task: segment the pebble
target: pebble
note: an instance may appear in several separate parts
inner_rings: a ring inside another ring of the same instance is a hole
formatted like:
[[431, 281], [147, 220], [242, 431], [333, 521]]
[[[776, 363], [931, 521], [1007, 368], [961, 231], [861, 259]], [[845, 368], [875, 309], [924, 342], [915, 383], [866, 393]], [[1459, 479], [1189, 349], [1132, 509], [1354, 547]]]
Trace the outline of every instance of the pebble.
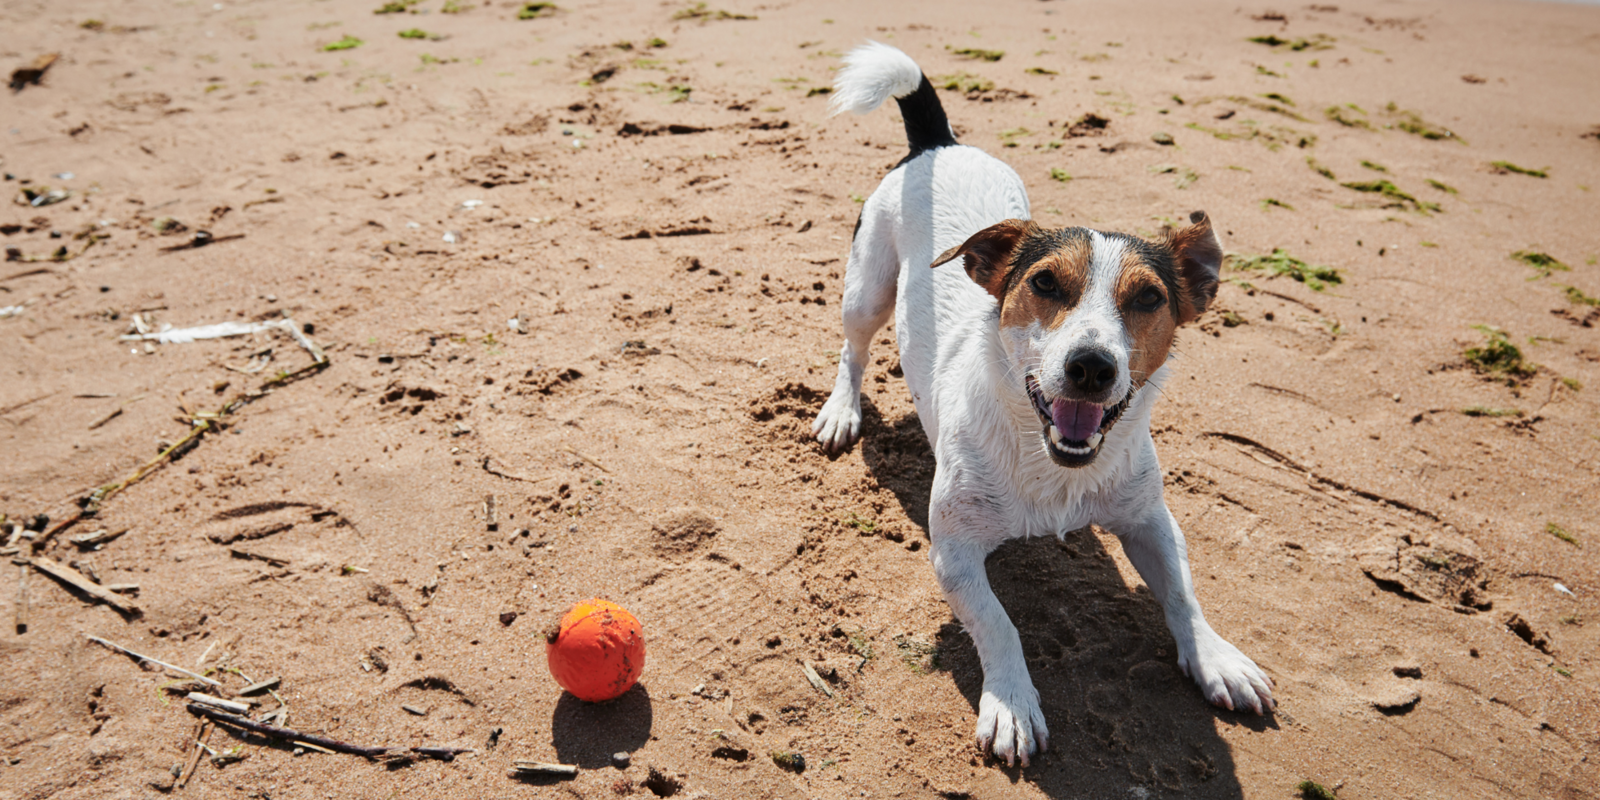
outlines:
[[612, 755], [612, 765], [618, 769], [627, 769], [631, 764], [631, 754], [627, 752], [617, 752]]
[[1152, 141], [1159, 145], [1168, 146], [1175, 144], [1175, 141], [1171, 134], [1164, 132], [1159, 132], [1151, 136]]

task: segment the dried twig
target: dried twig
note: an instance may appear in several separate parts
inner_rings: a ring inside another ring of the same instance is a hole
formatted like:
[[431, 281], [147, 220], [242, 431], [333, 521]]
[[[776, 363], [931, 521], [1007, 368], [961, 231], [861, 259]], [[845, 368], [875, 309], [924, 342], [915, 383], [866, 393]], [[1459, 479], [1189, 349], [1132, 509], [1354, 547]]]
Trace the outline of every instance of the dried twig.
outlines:
[[219, 682], [215, 680], [179, 667], [142, 654], [102, 638], [90, 635], [86, 637], [92, 641], [130, 656], [142, 662], [147, 662], [178, 673], [211, 686], [222, 686]]
[[194, 774], [201, 756], [206, 748], [205, 741], [209, 736], [213, 726], [210, 720], [202, 719], [195, 737], [193, 752], [189, 763], [184, 767], [177, 785], [179, 789], [183, 788]]
[[230, 555], [234, 558], [248, 560], [255, 560], [262, 561], [272, 566], [279, 567], [284, 567], [289, 565], [290, 561], [283, 559], [266, 555], [243, 550], [238, 548], [230, 548]]
[[512, 777], [525, 776], [537, 776], [541, 775], [569, 777], [577, 775], [578, 770], [577, 766], [532, 761], [528, 760], [515, 760], [513, 764]]
[[327, 751], [371, 758], [420, 756], [450, 761], [458, 754], [476, 752], [470, 748], [418, 747], [369, 747], [351, 744], [326, 737], [261, 723], [253, 720], [196, 703], [190, 703], [187, 707], [190, 713], [278, 740], [322, 749]]
[[611, 471], [597, 460], [592, 457], [569, 446], [563, 446], [561, 450], [575, 456], [599, 469], [609, 475]]
[[250, 703], [233, 701], [198, 692], [189, 692], [186, 696], [191, 702], [205, 705], [238, 714], [249, 714], [251, 707]]
[[126, 615], [135, 616], [142, 613], [141, 607], [136, 603], [111, 591], [91, 580], [75, 569], [42, 555], [32, 557], [32, 565], [37, 569], [91, 597], [107, 604]]
[[17, 634], [26, 634], [28, 627], [27, 621], [29, 608], [28, 585], [28, 577], [30, 570], [29, 564], [25, 561], [19, 561], [19, 576], [16, 602], [14, 608], [15, 630]]
[[87, 549], [92, 549], [109, 542], [127, 533], [132, 528], [125, 528], [114, 532], [105, 529], [75, 536], [69, 538], [70, 542], [80, 548]]
[[531, 483], [541, 483], [549, 480], [553, 480], [553, 476], [547, 476], [539, 478], [532, 478], [500, 468], [493, 460], [491, 456], [483, 456], [481, 467], [488, 473], [501, 477], [513, 480]]
[[829, 698], [834, 698], [834, 693], [823, 680], [809, 661], [802, 661], [801, 664], [805, 675], [812, 686]]

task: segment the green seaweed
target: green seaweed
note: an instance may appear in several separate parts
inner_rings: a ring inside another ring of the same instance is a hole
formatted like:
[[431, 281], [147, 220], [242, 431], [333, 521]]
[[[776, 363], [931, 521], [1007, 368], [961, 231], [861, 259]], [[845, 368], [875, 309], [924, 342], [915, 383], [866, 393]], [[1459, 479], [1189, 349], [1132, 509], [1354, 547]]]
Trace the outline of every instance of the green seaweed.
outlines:
[[1311, 169], [1329, 180], [1337, 181], [1336, 175], [1327, 167], [1322, 165], [1313, 157], [1308, 156], [1305, 160]]
[[1041, 67], [1030, 67], [1025, 70], [1025, 74], [1044, 75], [1059, 75], [1057, 71]]
[[1308, 779], [1300, 782], [1296, 787], [1302, 800], [1338, 800], [1334, 792], [1314, 781]]
[[1343, 106], [1330, 106], [1324, 110], [1324, 114], [1328, 119], [1346, 127], [1366, 128], [1371, 131], [1372, 125], [1364, 119], [1352, 117], [1347, 112], [1352, 110], [1364, 114], [1359, 108], [1350, 104]]
[[989, 50], [977, 48], [962, 48], [951, 51], [955, 55], [967, 58], [981, 60], [989, 62], [997, 62], [1004, 57], [1004, 51], [996, 50]]
[[1386, 105], [1386, 111], [1397, 118], [1392, 126], [1403, 131], [1431, 140], [1441, 140], [1451, 138], [1460, 139], [1453, 132], [1428, 122], [1414, 111], [1400, 109], [1392, 102]]
[[1317, 50], [1331, 49], [1336, 38], [1323, 34], [1315, 34], [1309, 38], [1285, 39], [1270, 34], [1261, 36], [1250, 37], [1246, 41], [1276, 48], [1286, 46], [1292, 51]]
[[1563, 286], [1563, 292], [1567, 299], [1574, 304], [1595, 307], [1600, 307], [1600, 298], [1589, 296], [1579, 289], [1572, 286]]
[[1368, 160], [1361, 160], [1360, 165], [1368, 169], [1379, 172], [1387, 173], [1388, 169], [1384, 166]]
[[1261, 200], [1260, 205], [1263, 210], [1267, 210], [1271, 207], [1277, 207], [1292, 211], [1294, 210], [1294, 207], [1288, 203], [1271, 197]]
[[1461, 413], [1470, 417], [1486, 417], [1490, 418], [1513, 417], [1521, 417], [1525, 415], [1521, 409], [1507, 408], [1497, 408], [1479, 405], [1473, 405], [1461, 409]]
[[1541, 277], [1549, 277], [1553, 271], [1560, 271], [1567, 272], [1571, 270], [1569, 266], [1549, 254], [1537, 251], [1527, 250], [1519, 250], [1510, 254], [1511, 258], [1522, 262], [1538, 271]]
[[1576, 537], [1559, 525], [1553, 522], [1547, 522], [1545, 528], [1545, 532], [1580, 549], [1582, 546]]
[[345, 33], [342, 39], [325, 45], [321, 49], [324, 51], [339, 51], [357, 48], [363, 44], [363, 40]]
[[470, 5], [462, 5], [456, 0], [447, 0], [441, 9], [441, 13], [448, 14], [461, 14], [475, 7]]
[[1501, 160], [1491, 162], [1491, 166], [1500, 174], [1515, 173], [1540, 178], [1548, 178], [1548, 167], [1543, 169], [1535, 169], [1522, 167], [1506, 161]]
[[1341, 185], [1359, 192], [1379, 194], [1394, 201], [1393, 205], [1403, 208], [1405, 204], [1410, 203], [1417, 211], [1432, 211], [1437, 212], [1442, 210], [1438, 204], [1420, 200], [1398, 188], [1395, 184], [1385, 179], [1371, 181], [1342, 183]]
[[552, 2], [527, 2], [522, 5], [517, 14], [517, 20], [526, 20], [544, 17], [552, 15], [558, 10], [558, 6]]
[[895, 636], [894, 641], [899, 652], [900, 660], [917, 675], [926, 675], [942, 669], [941, 659], [936, 645], [912, 638], [908, 635]]
[[934, 78], [932, 82], [936, 87], [968, 94], [988, 92], [994, 89], [994, 82], [965, 72], [959, 72], [953, 74]]
[[1458, 191], [1454, 188], [1437, 180], [1431, 179], [1427, 179], [1427, 183], [1432, 187], [1438, 190], [1454, 195], [1458, 194]]
[[1500, 328], [1487, 325], [1476, 325], [1475, 329], [1485, 334], [1486, 340], [1483, 345], [1467, 348], [1463, 353], [1464, 360], [1479, 374], [1505, 378], [1509, 384], [1532, 376], [1538, 372], [1538, 365], [1525, 360], [1519, 348], [1511, 342], [1506, 333]]
[[1056, 167], [1051, 167], [1049, 173], [1050, 177], [1054, 180], [1065, 183], [1073, 180], [1072, 176], [1064, 170]]
[[681, 20], [698, 20], [702, 22], [714, 20], [756, 20], [757, 16], [732, 13], [725, 10], [707, 8], [707, 3], [700, 2], [691, 7], [679, 10], [673, 14], [672, 19], [676, 21]]
[[1282, 248], [1275, 248], [1271, 255], [1249, 255], [1235, 257], [1235, 269], [1242, 271], [1264, 271], [1273, 276], [1285, 276], [1302, 283], [1315, 291], [1323, 291], [1328, 283], [1339, 284], [1344, 281], [1336, 268], [1322, 265], [1313, 265], [1291, 256]]
[[399, 13], [405, 13], [413, 6], [417, 4], [421, 0], [390, 0], [372, 12], [377, 15]]
[[399, 32], [398, 36], [404, 39], [437, 40], [441, 38], [439, 35], [429, 33], [417, 28], [404, 30]]
[[870, 534], [876, 531], [878, 526], [877, 522], [869, 518], [860, 516], [852, 510], [843, 521], [843, 524], [865, 534]]

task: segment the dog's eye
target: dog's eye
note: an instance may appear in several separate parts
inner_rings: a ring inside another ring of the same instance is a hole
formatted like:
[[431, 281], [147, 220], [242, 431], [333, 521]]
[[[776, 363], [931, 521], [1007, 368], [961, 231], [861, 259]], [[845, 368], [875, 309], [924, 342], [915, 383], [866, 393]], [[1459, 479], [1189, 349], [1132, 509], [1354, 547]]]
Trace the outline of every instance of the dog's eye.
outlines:
[[1135, 302], [1141, 308], [1147, 310], [1153, 310], [1160, 307], [1165, 300], [1160, 291], [1153, 287], [1148, 287], [1141, 292], [1137, 297]]
[[1042, 295], [1048, 295], [1057, 293], [1059, 286], [1053, 274], [1048, 271], [1041, 271], [1030, 280], [1030, 284], [1035, 291]]

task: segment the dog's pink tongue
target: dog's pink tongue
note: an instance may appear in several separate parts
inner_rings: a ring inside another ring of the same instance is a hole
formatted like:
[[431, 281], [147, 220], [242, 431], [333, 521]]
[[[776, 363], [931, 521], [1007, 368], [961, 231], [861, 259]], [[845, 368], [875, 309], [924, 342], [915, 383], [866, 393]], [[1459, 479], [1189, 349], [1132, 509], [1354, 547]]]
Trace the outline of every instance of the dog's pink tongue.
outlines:
[[1086, 402], [1078, 402], [1059, 399], [1052, 402], [1051, 410], [1053, 422], [1065, 440], [1085, 441], [1099, 429], [1104, 410], [1097, 404]]

